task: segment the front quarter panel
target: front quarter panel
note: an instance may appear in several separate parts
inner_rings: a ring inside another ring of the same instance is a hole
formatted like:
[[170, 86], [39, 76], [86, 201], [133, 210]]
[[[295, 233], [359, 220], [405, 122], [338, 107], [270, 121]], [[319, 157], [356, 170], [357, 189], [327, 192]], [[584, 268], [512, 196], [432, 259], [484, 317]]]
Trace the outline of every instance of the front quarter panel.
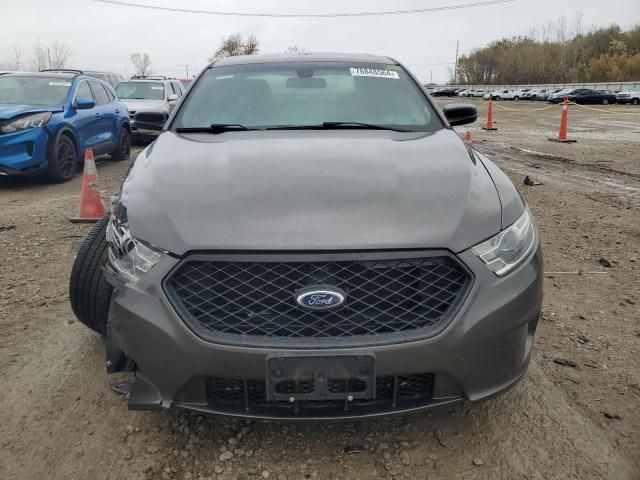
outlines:
[[503, 229], [514, 223], [517, 219], [521, 217], [525, 209], [525, 204], [520, 194], [509, 177], [486, 156], [474, 150], [475, 155], [479, 159], [486, 169], [493, 181], [500, 199], [502, 210], [502, 217], [501, 228]]

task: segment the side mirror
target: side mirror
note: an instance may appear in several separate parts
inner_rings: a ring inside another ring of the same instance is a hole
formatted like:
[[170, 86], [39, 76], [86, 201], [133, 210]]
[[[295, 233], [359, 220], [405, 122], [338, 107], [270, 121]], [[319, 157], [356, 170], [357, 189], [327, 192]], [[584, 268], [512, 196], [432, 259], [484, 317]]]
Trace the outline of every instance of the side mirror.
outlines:
[[457, 103], [453, 104], [448, 104], [443, 107], [443, 113], [451, 126], [463, 125], [475, 122], [477, 119], [477, 110], [475, 106], [470, 104], [460, 104]]
[[170, 94], [168, 97], [168, 101], [171, 102], [177, 102], [179, 98], [177, 94]]
[[83, 98], [77, 98], [75, 102], [75, 107], [80, 110], [89, 109], [91, 109], [95, 107], [95, 102], [93, 99]]

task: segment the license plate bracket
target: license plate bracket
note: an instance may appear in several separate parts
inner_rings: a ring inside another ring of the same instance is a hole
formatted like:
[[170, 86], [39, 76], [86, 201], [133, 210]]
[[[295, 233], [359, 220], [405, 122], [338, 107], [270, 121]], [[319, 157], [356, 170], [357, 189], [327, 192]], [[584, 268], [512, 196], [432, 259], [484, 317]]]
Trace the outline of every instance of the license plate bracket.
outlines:
[[373, 355], [306, 356], [290, 355], [292, 356], [268, 356], [266, 364], [266, 393], [267, 401], [284, 401], [291, 402], [309, 400], [338, 400], [375, 399], [375, 360]]

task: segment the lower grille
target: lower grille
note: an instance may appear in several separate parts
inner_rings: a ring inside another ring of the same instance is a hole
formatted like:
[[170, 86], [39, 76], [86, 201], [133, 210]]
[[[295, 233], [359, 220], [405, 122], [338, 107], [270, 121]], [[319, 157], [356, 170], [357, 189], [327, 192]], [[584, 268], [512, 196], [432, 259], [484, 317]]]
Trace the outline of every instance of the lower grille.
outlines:
[[[346, 400], [300, 401], [292, 403], [286, 402], [268, 402], [266, 398], [266, 386], [264, 380], [248, 380], [214, 377], [208, 378], [206, 382], [207, 397], [209, 406], [212, 410], [224, 413], [251, 414], [278, 417], [307, 417], [354, 416], [389, 412], [427, 406], [432, 401], [433, 395], [434, 375], [430, 373], [421, 373], [412, 375], [376, 377], [376, 399], [358, 399], [350, 402]], [[333, 385], [337, 392], [350, 391], [358, 387], [354, 378], [353, 384], [350, 379]], [[305, 386], [289, 385], [292, 393], [297, 389]]]
[[[220, 261], [202, 256], [194, 255], [183, 262], [165, 281], [165, 292], [176, 310], [187, 324], [207, 339], [220, 340], [221, 335], [237, 339], [280, 338], [288, 339], [365, 337], [397, 334], [411, 330], [421, 329], [436, 333], [447, 324], [463, 301], [471, 284], [471, 277], [457, 261], [447, 256], [416, 258], [387, 258], [367, 260], [292, 262], [276, 261]], [[345, 304], [331, 310], [312, 311], [296, 303], [296, 293], [305, 287], [335, 286], [346, 293]]]

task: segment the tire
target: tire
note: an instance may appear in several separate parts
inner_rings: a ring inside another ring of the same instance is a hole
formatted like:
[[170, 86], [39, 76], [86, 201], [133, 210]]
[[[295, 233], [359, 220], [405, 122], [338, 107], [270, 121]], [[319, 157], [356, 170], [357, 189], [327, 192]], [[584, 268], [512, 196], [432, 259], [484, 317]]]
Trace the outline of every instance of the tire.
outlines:
[[493, 98], [497, 101], [500, 101], [501, 99], [501, 97], [500, 96], [496, 96]]
[[513, 100], [516, 101], [518, 101], [520, 97], [518, 96], [514, 96]]
[[604, 105], [608, 105], [609, 104], [609, 100], [605, 98], [605, 99], [602, 100], [602, 104]]
[[132, 139], [131, 133], [129, 131], [126, 127], [121, 127], [118, 137], [116, 149], [110, 154], [112, 159], [115, 161], [122, 161], [129, 160], [130, 156]]
[[633, 105], [637, 105], [640, 104], [640, 99], [636, 98], [633, 98], [630, 103]]
[[47, 176], [52, 182], [59, 183], [66, 182], [75, 176], [78, 163], [78, 153], [74, 142], [67, 134], [61, 134], [57, 139], [55, 143], [49, 148], [48, 157]]
[[106, 229], [109, 218], [109, 213], [96, 223], [84, 240], [78, 252], [72, 268], [69, 286], [69, 296], [72, 309], [75, 315], [81, 323], [103, 336], [106, 334], [108, 314], [113, 288], [107, 281], [102, 270], [107, 258], [108, 245], [106, 241]]

